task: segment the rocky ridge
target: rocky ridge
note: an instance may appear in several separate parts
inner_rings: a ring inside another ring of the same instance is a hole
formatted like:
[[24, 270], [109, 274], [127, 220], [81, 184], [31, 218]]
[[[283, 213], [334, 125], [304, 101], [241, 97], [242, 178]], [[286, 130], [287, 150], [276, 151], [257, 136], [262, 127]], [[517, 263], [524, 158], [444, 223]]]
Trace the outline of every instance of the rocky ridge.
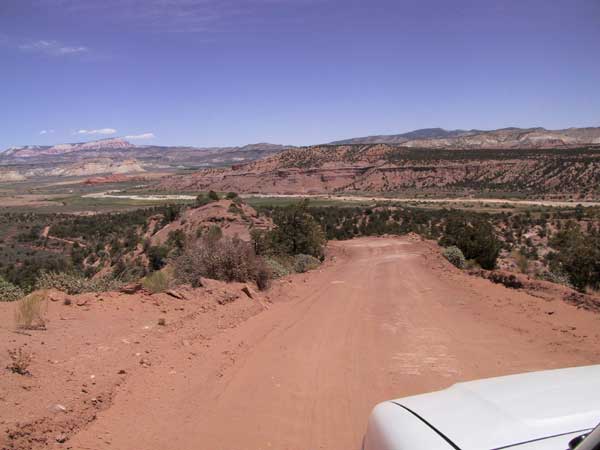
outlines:
[[559, 130], [549, 130], [539, 127], [526, 129], [518, 128], [507, 128], [489, 131], [475, 130], [446, 130], [439, 128], [424, 129], [397, 135], [383, 135], [349, 139], [332, 142], [336, 145], [386, 143], [418, 148], [457, 149], [521, 149], [544, 148], [558, 148], [594, 144], [600, 144], [600, 127], [574, 128]]
[[262, 160], [226, 169], [212, 169], [200, 171], [190, 175], [167, 177], [160, 185], [167, 190], [203, 190], [212, 189], [248, 193], [281, 194], [354, 193], [382, 193], [399, 194], [409, 191], [428, 193], [444, 192], [467, 194], [486, 192], [518, 192], [526, 195], [573, 196], [577, 198], [600, 198], [600, 146], [569, 149], [548, 149], [508, 150], [488, 149], [448, 150], [417, 148], [384, 144], [364, 145], [316, 146], [286, 151]]
[[51, 146], [35, 146], [13, 147], [8, 149], [2, 153], [2, 157], [24, 158], [28, 158], [44, 156], [53, 156], [67, 154], [75, 152], [89, 150], [112, 149], [125, 149], [136, 148], [134, 145], [122, 138], [110, 138], [84, 143], [75, 143], [59, 144]]

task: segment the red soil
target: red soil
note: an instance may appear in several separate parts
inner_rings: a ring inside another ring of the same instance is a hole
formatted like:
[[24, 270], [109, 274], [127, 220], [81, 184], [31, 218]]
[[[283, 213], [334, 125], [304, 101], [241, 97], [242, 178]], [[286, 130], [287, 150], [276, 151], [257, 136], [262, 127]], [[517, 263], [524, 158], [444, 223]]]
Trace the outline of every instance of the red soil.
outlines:
[[[14, 437], [2, 436], [3, 448], [49, 448], [143, 450], [240, 449], [358, 449], [370, 409], [379, 401], [446, 387], [457, 381], [540, 369], [600, 363], [600, 315], [554, 298], [540, 298], [458, 271], [441, 258], [436, 247], [417, 238], [367, 238], [330, 244], [329, 259], [320, 270], [278, 281], [267, 296], [250, 299], [244, 294], [228, 304], [228, 295], [239, 294], [242, 286], [213, 283], [206, 289], [184, 291], [188, 301], [165, 296], [106, 294], [75, 297], [89, 301], [83, 306], [50, 302], [48, 330], [22, 335], [11, 332], [11, 305], [0, 305], [3, 327], [0, 331], [0, 355], [6, 355], [6, 349], [26, 345], [35, 355], [30, 377], [5, 372], [0, 379], [0, 422]], [[160, 317], [166, 318], [166, 326], [156, 325]]]

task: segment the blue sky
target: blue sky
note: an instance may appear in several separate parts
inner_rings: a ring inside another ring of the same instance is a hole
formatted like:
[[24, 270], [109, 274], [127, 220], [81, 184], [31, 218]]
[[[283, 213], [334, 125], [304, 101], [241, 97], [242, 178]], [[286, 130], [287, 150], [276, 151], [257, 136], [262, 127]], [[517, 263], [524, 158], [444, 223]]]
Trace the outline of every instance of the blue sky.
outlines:
[[104, 137], [129, 136], [137, 143], [209, 146], [239, 145], [263, 141], [302, 145], [372, 134], [396, 133], [424, 127], [465, 128], [600, 126], [600, 1], [592, 0], [124, 0], [0, 0], [0, 148], [19, 145], [85, 141]]

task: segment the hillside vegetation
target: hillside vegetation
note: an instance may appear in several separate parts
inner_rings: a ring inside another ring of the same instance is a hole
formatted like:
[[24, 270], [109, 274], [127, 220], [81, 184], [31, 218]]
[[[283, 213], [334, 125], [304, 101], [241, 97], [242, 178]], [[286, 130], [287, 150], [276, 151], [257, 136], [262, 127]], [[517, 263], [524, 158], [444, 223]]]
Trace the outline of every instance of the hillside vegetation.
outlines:
[[452, 195], [505, 196], [541, 198], [600, 199], [600, 146], [556, 149], [443, 149], [413, 148], [384, 144], [362, 145], [331, 145], [308, 147], [285, 151], [265, 159], [230, 169], [213, 169], [200, 171], [193, 174], [165, 178], [160, 185], [166, 190], [205, 190], [210, 188], [251, 193], [297, 194], [302, 193], [380, 193], [394, 195]]
[[3, 301], [13, 301], [36, 289], [55, 289], [71, 294], [116, 290], [127, 283], [143, 280], [142, 285], [151, 291], [159, 291], [178, 284], [202, 285], [204, 277], [231, 282], [254, 281], [259, 289], [267, 289], [272, 278], [296, 271], [307, 271], [306, 257], [312, 258], [318, 265], [324, 254], [325, 237], [320, 227], [306, 210], [306, 205], [283, 208], [272, 219], [260, 216], [233, 192], [224, 199], [211, 190], [208, 196], [200, 195], [194, 206], [171, 205], [125, 212], [84, 216], [49, 214], [7, 214], [0, 216], [4, 237], [0, 245], [0, 296]]
[[[498, 268], [573, 287], [581, 291], [596, 292], [600, 287], [600, 210], [596, 208], [550, 209], [538, 208], [522, 212], [512, 211], [489, 213], [450, 209], [430, 209], [400, 206], [378, 205], [371, 207], [310, 207], [306, 210], [319, 224], [324, 231], [326, 238], [343, 240], [364, 236], [402, 235], [414, 233], [439, 242], [440, 246], [459, 249], [461, 254], [452, 257], [465, 260], [464, 268], [480, 267], [489, 270]], [[277, 216], [278, 208], [260, 208], [267, 215]]]
[[201, 285], [203, 277], [234, 281], [252, 281], [260, 288], [268, 287], [270, 278], [313, 269], [323, 260], [326, 241], [348, 239], [361, 236], [399, 235], [414, 233], [439, 242], [455, 265], [468, 268], [504, 269], [571, 286], [581, 291], [597, 291], [600, 287], [600, 211], [596, 208], [577, 207], [569, 209], [535, 208], [526, 210], [509, 210], [491, 213], [451, 209], [433, 209], [386, 204], [356, 207], [314, 207], [307, 200], [284, 206], [263, 206], [254, 210], [232, 191], [224, 198], [212, 190], [208, 195], [200, 195], [193, 206], [173, 205], [89, 216], [29, 213], [0, 215], [0, 225], [3, 238], [0, 244], [0, 287], [6, 300], [13, 300], [35, 289], [54, 288], [71, 293], [116, 289], [125, 283], [144, 279], [151, 290], [164, 288], [173, 282]]

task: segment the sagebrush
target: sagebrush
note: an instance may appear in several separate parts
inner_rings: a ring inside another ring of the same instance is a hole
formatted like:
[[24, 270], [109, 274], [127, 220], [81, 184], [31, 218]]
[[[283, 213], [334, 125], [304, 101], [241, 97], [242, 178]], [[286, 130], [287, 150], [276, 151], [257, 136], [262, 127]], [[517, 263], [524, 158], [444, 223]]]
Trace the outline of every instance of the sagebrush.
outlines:
[[76, 273], [62, 272], [42, 272], [36, 281], [35, 289], [56, 289], [71, 295], [74, 295], [89, 292], [99, 292], [117, 290], [122, 284], [122, 282], [111, 277], [95, 278], [87, 278]]
[[289, 275], [292, 271], [291, 266], [292, 264], [280, 257], [264, 257], [265, 264], [269, 267], [273, 278], [280, 278]]
[[15, 301], [23, 297], [25, 294], [23, 290], [17, 286], [5, 280], [4, 278], [0, 277], [0, 302], [10, 302]]
[[443, 249], [442, 254], [448, 261], [456, 267], [463, 270], [466, 266], [466, 259], [462, 251], [457, 247], [455, 246], [451, 246]]
[[310, 270], [313, 270], [319, 267], [320, 263], [320, 260], [310, 255], [300, 254], [294, 256], [294, 268], [295, 272], [300, 273], [304, 273]]
[[192, 244], [174, 261], [175, 275], [178, 281], [196, 286], [201, 286], [203, 277], [231, 282], [235, 281], [239, 282], [254, 281], [260, 286], [266, 287], [270, 278], [270, 272], [261, 258], [257, 257], [252, 246], [248, 243], [236, 238], [225, 237], [218, 239], [209, 236], [205, 236]]

